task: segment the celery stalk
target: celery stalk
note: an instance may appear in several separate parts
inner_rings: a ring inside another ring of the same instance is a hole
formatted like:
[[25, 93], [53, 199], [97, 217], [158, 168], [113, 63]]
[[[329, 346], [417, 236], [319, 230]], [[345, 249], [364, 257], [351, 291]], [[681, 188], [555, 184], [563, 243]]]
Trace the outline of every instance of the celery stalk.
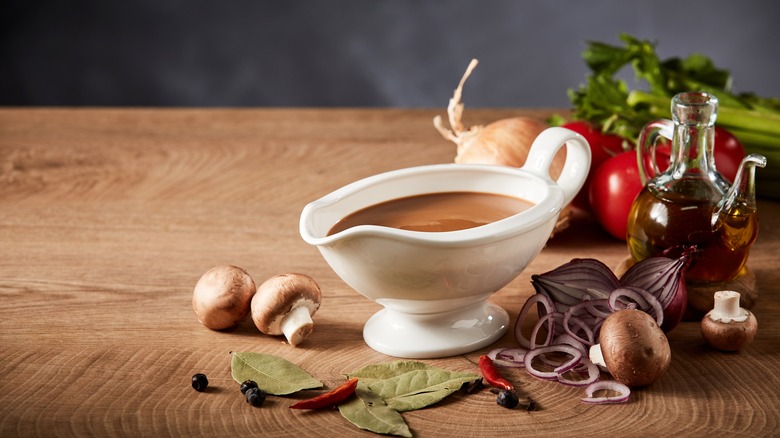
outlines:
[[[744, 137], [746, 134], [764, 136], [761, 143], [765, 145], [773, 145], [780, 148], [780, 114], [761, 112], [740, 108], [736, 108], [719, 105], [717, 123], [728, 129], [744, 142], [751, 142], [733, 131], [740, 131]], [[634, 90], [629, 93], [627, 101], [630, 106], [648, 105], [649, 111], [657, 117], [670, 118], [671, 99], [642, 91]]]

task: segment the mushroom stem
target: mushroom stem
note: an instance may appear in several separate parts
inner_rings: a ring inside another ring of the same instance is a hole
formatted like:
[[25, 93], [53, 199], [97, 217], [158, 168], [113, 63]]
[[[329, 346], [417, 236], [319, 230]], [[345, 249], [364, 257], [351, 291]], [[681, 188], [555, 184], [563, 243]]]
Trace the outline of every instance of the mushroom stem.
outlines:
[[589, 359], [602, 370], [606, 370], [606, 365], [601, 348], [601, 344], [593, 344], [589, 349]]
[[747, 320], [749, 315], [745, 310], [740, 307], [740, 293], [735, 291], [719, 291], [714, 294], [714, 308], [710, 315], [713, 320], [717, 320], [726, 323], [733, 321], [738, 322], [742, 322]]
[[310, 310], [305, 306], [295, 306], [283, 319], [281, 322], [281, 329], [291, 346], [296, 346], [299, 344], [310, 334], [313, 329], [313, 321], [310, 314]]

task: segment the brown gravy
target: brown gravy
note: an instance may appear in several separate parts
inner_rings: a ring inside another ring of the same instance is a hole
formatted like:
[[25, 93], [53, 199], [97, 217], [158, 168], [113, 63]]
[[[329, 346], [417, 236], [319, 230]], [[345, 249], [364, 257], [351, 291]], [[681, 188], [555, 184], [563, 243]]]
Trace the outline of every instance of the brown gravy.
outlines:
[[534, 204], [529, 201], [506, 195], [476, 192], [446, 192], [419, 195], [395, 199], [376, 204], [357, 211], [345, 217], [333, 226], [327, 235], [332, 235], [349, 228], [360, 225], [378, 225], [406, 230], [428, 232], [443, 232], [467, 229], [483, 225], [503, 219], [528, 209]]

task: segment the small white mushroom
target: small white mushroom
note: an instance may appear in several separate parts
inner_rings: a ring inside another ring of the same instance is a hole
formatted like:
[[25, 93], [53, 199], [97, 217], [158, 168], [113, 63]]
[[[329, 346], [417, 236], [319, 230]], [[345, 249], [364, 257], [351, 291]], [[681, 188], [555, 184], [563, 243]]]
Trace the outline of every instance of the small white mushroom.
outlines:
[[311, 317], [319, 308], [321, 301], [321, 291], [317, 283], [310, 277], [303, 274], [289, 273], [272, 277], [259, 286], [251, 304], [251, 312], [253, 321], [261, 332], [271, 335], [279, 335], [284, 334], [290, 345], [297, 346], [312, 332], [314, 325]]

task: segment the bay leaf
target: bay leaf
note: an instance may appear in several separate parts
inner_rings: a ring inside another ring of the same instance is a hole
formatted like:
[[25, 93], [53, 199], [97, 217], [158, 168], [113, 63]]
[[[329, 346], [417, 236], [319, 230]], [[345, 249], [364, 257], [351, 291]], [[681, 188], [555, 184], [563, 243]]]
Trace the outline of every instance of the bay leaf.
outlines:
[[412, 371], [432, 369], [436, 368], [423, 362], [411, 361], [396, 361], [391, 363], [367, 365], [346, 375], [349, 378], [358, 377], [363, 382], [369, 383], [376, 380], [381, 380], [398, 376]]
[[412, 437], [412, 434], [400, 413], [394, 409], [390, 408], [378, 395], [374, 393], [363, 383], [359, 381], [356, 389], [355, 396], [348, 401], [338, 405], [339, 413], [351, 423], [361, 429], [381, 434], [387, 434], [405, 437]]
[[382, 398], [388, 406], [400, 412], [418, 409], [437, 403], [447, 396], [460, 389], [463, 383], [474, 381], [482, 377], [472, 373], [451, 371], [414, 361], [397, 361], [387, 364], [369, 365], [346, 375], [350, 378], [357, 377], [373, 392]]
[[376, 381], [370, 384], [369, 388], [386, 402], [388, 406], [400, 412], [420, 409], [436, 403], [460, 389], [464, 383], [477, 380], [480, 376], [470, 373], [456, 372], [438, 369], [412, 371], [387, 379]]
[[274, 395], [287, 395], [305, 389], [321, 388], [323, 384], [298, 366], [280, 357], [264, 353], [248, 352], [233, 352], [231, 362], [231, 373], [234, 380], [239, 383], [249, 380], [255, 381], [262, 390]]

